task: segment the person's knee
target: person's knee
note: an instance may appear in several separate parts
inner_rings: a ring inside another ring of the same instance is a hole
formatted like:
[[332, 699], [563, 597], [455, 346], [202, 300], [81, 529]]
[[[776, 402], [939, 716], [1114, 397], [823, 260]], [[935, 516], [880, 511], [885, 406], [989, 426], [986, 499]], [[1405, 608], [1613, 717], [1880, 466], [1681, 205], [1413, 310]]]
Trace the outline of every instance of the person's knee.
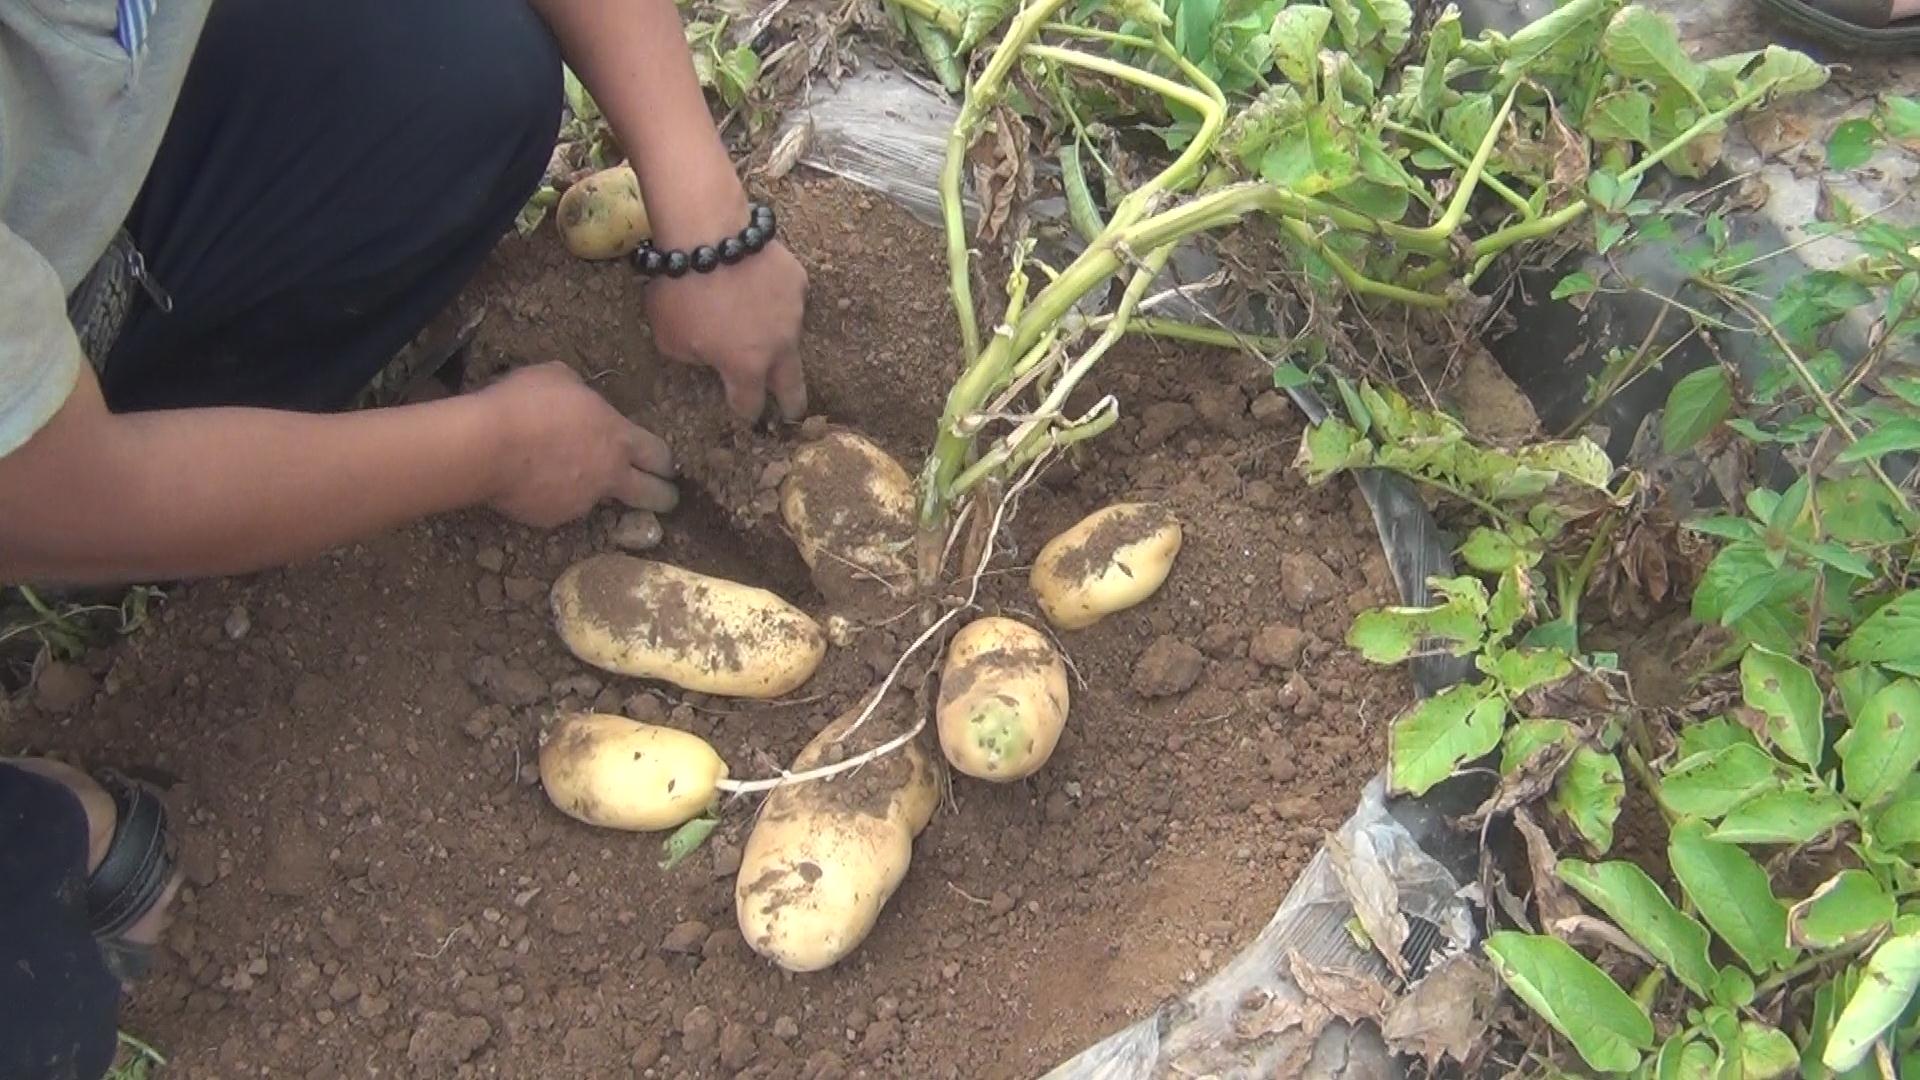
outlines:
[[463, 0], [454, 6], [464, 27], [454, 32], [466, 46], [457, 51], [467, 86], [463, 98], [476, 134], [493, 148], [511, 152], [504, 182], [530, 191], [544, 173], [559, 126], [564, 102], [561, 53], [551, 31], [526, 0]]

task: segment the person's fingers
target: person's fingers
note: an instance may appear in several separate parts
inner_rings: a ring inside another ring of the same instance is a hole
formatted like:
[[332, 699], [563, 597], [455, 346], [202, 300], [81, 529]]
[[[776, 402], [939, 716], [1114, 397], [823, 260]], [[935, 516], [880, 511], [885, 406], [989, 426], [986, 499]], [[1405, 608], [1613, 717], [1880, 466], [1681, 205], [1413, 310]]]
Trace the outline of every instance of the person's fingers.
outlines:
[[766, 403], [765, 372], [757, 368], [737, 366], [722, 376], [726, 390], [729, 407], [743, 421], [750, 424], [758, 424], [764, 412]]
[[629, 439], [629, 459], [636, 468], [659, 477], [673, 477], [676, 472], [671, 450], [665, 441], [650, 431], [636, 426], [632, 430]]
[[633, 508], [661, 513], [667, 513], [674, 509], [678, 501], [678, 490], [670, 483], [656, 475], [636, 469], [628, 469], [617, 479], [613, 495], [621, 502]]
[[790, 422], [798, 422], [807, 416], [807, 393], [802, 362], [798, 347], [788, 347], [781, 352], [770, 373], [770, 387], [782, 415]]

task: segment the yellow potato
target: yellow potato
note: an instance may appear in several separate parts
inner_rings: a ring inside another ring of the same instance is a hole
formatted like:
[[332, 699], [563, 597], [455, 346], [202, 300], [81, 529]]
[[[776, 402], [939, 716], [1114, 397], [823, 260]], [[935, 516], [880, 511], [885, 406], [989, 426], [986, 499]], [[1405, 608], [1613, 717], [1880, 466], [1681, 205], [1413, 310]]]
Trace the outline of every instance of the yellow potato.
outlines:
[[781, 489], [781, 515], [823, 596], [833, 604], [875, 614], [910, 594], [914, 585], [913, 546], [915, 527], [913, 484], [907, 472], [879, 447], [858, 435], [836, 431], [797, 450]]
[[949, 763], [968, 776], [1004, 783], [1029, 776], [1045, 764], [1056, 746], [1069, 712], [1069, 691], [1066, 664], [1044, 634], [1020, 622], [1002, 617], [987, 617], [972, 622], [955, 635], [946, 653], [936, 716], [940, 745]]
[[1165, 580], [1182, 545], [1182, 527], [1169, 511], [1157, 504], [1123, 503], [1097, 511], [1045, 544], [1031, 570], [1031, 584], [1047, 620], [1063, 630], [1088, 627], [1105, 616], [1140, 603], [1154, 593]]
[[541, 735], [538, 759], [543, 788], [554, 805], [569, 816], [588, 824], [631, 831], [652, 831], [674, 828], [700, 815], [716, 801], [719, 783], [728, 777], [728, 767], [708, 743], [694, 734], [606, 714], [574, 713], [563, 715]]
[[769, 591], [626, 555], [601, 554], [573, 565], [553, 584], [550, 598], [559, 635], [576, 657], [599, 668], [624, 675], [665, 681], [689, 690], [732, 697], [773, 698], [797, 689], [811, 677], [826, 651], [825, 635], [812, 619]]
[[[769, 795], [744, 847], [736, 889], [736, 914], [741, 934], [752, 949], [790, 971], [804, 972], [825, 969], [851, 953], [873, 928], [882, 909], [907, 872], [914, 839], [930, 821], [940, 794], [934, 761], [916, 739], [890, 753], [833, 777], [778, 788]], [[795, 772], [827, 765], [881, 745], [912, 728], [914, 703], [898, 694], [888, 700], [844, 742], [835, 742], [859, 718], [864, 701], [829, 725], [801, 751], [790, 769]]]
[[556, 225], [569, 252], [582, 259], [603, 260], [619, 258], [631, 253], [652, 236], [650, 224], [635, 172], [629, 165], [621, 165], [594, 174], [570, 186], [561, 196], [555, 214]]

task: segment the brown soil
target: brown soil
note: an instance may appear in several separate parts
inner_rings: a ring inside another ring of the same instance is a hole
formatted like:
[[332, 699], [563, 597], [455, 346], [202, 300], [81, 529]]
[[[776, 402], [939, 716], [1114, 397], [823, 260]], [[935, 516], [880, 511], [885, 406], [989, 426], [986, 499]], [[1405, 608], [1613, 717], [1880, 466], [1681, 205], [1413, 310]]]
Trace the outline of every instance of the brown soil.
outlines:
[[[536, 732], [554, 708], [589, 706], [690, 730], [712, 741], [739, 778], [769, 775], [892, 666], [914, 620], [861, 632], [789, 703], [727, 702], [597, 673], [572, 660], [549, 626], [547, 587], [568, 564], [605, 549], [614, 514], [544, 535], [477, 513], [437, 520], [279, 572], [179, 589], [148, 630], [90, 662], [98, 691], [61, 713], [22, 701], [3, 748], [171, 772], [188, 837], [181, 917], [125, 1020], [173, 1057], [172, 1076], [1011, 1077], [1034, 1075], [1200, 979], [1250, 941], [1382, 758], [1384, 722], [1410, 695], [1403, 677], [1369, 667], [1338, 644], [1353, 610], [1389, 599], [1390, 576], [1351, 487], [1308, 490], [1289, 467], [1301, 425], [1255, 371], [1230, 356], [1144, 345], [1109, 359], [1093, 390], [1116, 393], [1132, 415], [1022, 498], [997, 565], [1022, 568], [1045, 540], [1096, 508], [1124, 498], [1164, 503], [1186, 524], [1186, 544], [1168, 584], [1148, 603], [1061, 639], [1076, 674], [1072, 718], [1049, 766], [1016, 785], [955, 782], [872, 936], [839, 968], [805, 977], [782, 975], [748, 950], [734, 927], [732, 883], [751, 808], [736, 804], [706, 849], [670, 873], [659, 869], [659, 838], [592, 829], [562, 816], [537, 788]], [[486, 367], [562, 357], [672, 440], [690, 483], [658, 558], [771, 589], [817, 615], [823, 606], [775, 514], [780, 466], [794, 435], [730, 429], [715, 380], [677, 365], [657, 379], [630, 272], [568, 260], [550, 233], [505, 247], [487, 284], [493, 307], [478, 344]], [[870, 196], [808, 179], [778, 192], [789, 236], [813, 278], [806, 355], [815, 410], [874, 439], [911, 466], [925, 449], [957, 356], [937, 238]], [[987, 577], [983, 607], [1032, 620], [1023, 572]]]

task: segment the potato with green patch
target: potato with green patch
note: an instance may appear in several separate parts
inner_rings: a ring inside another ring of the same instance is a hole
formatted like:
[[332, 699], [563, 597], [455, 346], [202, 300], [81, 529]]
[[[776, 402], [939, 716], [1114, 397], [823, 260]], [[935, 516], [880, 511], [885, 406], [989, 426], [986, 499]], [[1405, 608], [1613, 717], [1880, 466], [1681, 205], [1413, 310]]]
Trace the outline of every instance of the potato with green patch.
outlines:
[[574, 819], [597, 826], [634, 831], [654, 831], [675, 828], [700, 815], [715, 803], [720, 785], [728, 776], [728, 767], [708, 743], [689, 732], [647, 724], [610, 714], [568, 713], [560, 717], [541, 734], [538, 761], [543, 788], [556, 807]]
[[1068, 715], [1069, 691], [1066, 665], [1045, 634], [1014, 619], [987, 617], [972, 622], [956, 634], [949, 645], [943, 667], [937, 713], [938, 738], [947, 761], [962, 773], [984, 780], [1006, 782], [1030, 776], [1045, 764], [1057, 745]]
[[1156, 504], [1122, 503], [1099, 510], [1049, 541], [1038, 554], [1031, 572], [1031, 584], [1047, 621], [1057, 627], [1070, 630], [1088, 627], [1106, 616], [1144, 601], [1163, 585], [1183, 544], [1182, 527], [1169, 510]]
[[595, 173], [568, 187], [559, 200], [555, 213], [556, 225], [569, 252], [582, 259], [605, 260], [620, 258], [632, 253], [652, 236], [650, 222], [635, 172], [630, 165], [622, 165]]
[[[894, 751], [837, 775], [776, 788], [768, 797], [744, 846], [736, 889], [736, 916], [743, 938], [754, 951], [790, 971], [805, 972], [828, 968], [850, 954], [874, 928], [882, 909], [908, 871], [914, 840], [930, 821], [940, 796], [935, 763], [916, 737]], [[841, 741], [861, 715], [865, 700], [821, 731], [797, 756], [789, 771], [796, 773], [836, 763], [881, 746], [913, 729], [913, 699], [897, 694], [884, 701], [864, 724]]]
[[855, 434], [837, 430], [798, 449], [781, 486], [781, 515], [820, 592], [833, 604], [864, 614], [888, 613], [912, 593], [915, 582], [913, 546], [915, 531], [913, 483], [906, 470], [877, 445]]
[[586, 663], [617, 674], [665, 681], [689, 690], [722, 696], [761, 699], [783, 696], [804, 684], [818, 667], [826, 648], [825, 636], [813, 619], [769, 591], [626, 555], [602, 553], [567, 569], [552, 586], [550, 598], [558, 633], [572, 654]]

